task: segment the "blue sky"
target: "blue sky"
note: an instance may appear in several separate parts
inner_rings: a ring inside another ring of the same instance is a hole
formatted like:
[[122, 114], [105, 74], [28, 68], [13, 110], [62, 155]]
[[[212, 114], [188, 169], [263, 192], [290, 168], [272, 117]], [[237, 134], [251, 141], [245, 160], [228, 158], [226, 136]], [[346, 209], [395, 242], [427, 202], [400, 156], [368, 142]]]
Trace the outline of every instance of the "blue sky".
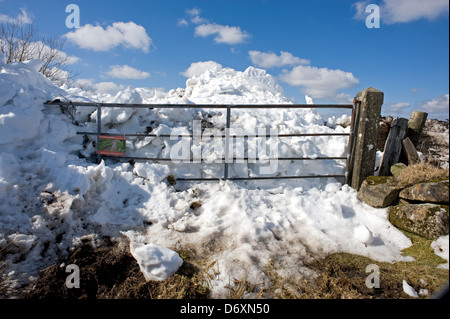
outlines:
[[[243, 71], [250, 66], [263, 68], [278, 79], [288, 97], [294, 98], [296, 103], [305, 103], [304, 94], [314, 97], [315, 103], [341, 103], [351, 101], [357, 92], [370, 86], [383, 91], [385, 95], [383, 115], [408, 117], [412, 110], [421, 110], [429, 113], [429, 118], [447, 119], [449, 98], [449, 6], [447, 0], [381, 0], [365, 1], [329, 0], [277, 1], [273, 0], [181, 1], [122, 1], [0, 0], [0, 22], [24, 16], [36, 25], [43, 34], [66, 37], [65, 52], [77, 58], [69, 68], [79, 74], [77, 79], [87, 79], [106, 91], [126, 86], [172, 89], [185, 86], [186, 74], [193, 74], [197, 62], [213, 61], [223, 66]], [[80, 10], [80, 29], [69, 29], [66, 25], [68, 4], [77, 4]], [[380, 10], [380, 28], [366, 27], [366, 19], [372, 12], [364, 12], [368, 4], [376, 4]]]

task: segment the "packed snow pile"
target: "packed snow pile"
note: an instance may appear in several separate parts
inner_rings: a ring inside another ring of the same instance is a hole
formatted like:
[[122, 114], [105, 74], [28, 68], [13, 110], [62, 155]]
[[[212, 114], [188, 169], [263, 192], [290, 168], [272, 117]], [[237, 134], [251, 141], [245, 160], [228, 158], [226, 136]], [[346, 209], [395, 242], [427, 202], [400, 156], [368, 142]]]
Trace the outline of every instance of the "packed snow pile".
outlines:
[[[42, 105], [44, 101], [65, 98], [74, 101], [91, 101], [133, 103], [188, 103], [291, 104], [272, 76], [252, 67], [243, 72], [222, 68], [187, 79], [186, 88], [168, 91], [127, 88], [114, 96], [75, 89], [57, 88], [36, 71], [38, 62], [4, 64], [0, 58], [0, 252], [7, 265], [0, 280], [11, 288], [19, 288], [33, 282], [41, 269], [62, 261], [72, 249], [88, 238], [117, 237], [130, 239], [130, 249], [148, 280], [164, 279], [176, 272], [182, 261], [174, 251], [189, 247], [206, 259], [215, 262], [220, 272], [211, 281], [213, 297], [223, 297], [233, 278], [246, 278], [250, 281], [270, 285], [263, 271], [269, 262], [275, 263], [280, 277], [315, 275], [304, 266], [305, 262], [336, 252], [351, 252], [382, 261], [412, 260], [402, 255], [401, 250], [411, 245], [410, 240], [389, 223], [386, 210], [372, 208], [359, 201], [354, 190], [333, 179], [323, 179], [259, 183], [222, 181], [217, 183], [173, 184], [167, 182], [167, 176], [222, 176], [222, 163], [201, 164], [161, 162], [121, 163], [107, 160], [97, 164], [90, 159], [95, 153], [94, 141], [77, 135], [76, 131], [96, 131], [96, 110], [89, 108], [66, 110], [59, 107]], [[105, 109], [102, 115], [102, 130], [111, 133], [133, 133], [153, 131], [157, 134], [179, 134], [192, 132], [194, 120], [203, 123], [202, 129], [221, 130], [225, 125], [225, 115], [222, 109]], [[314, 132], [347, 132], [348, 128], [325, 126], [320, 116], [311, 109], [298, 110], [288, 109], [236, 110], [232, 115], [232, 127], [246, 132], [261, 128], [276, 128], [279, 133]], [[345, 153], [346, 137], [273, 138], [279, 156], [341, 156]], [[279, 161], [272, 174], [279, 175], [343, 173], [345, 163], [337, 161]], [[168, 157], [176, 141], [157, 136], [127, 140], [127, 155]], [[261, 172], [257, 164], [241, 163], [232, 165], [231, 174], [235, 176], [260, 176]], [[220, 159], [220, 147], [213, 147], [216, 139], [204, 139], [201, 147], [211, 150], [204, 155]]]
[[449, 235], [445, 235], [447, 236], [442, 236], [436, 240], [431, 243], [431, 247], [432, 247], [436, 255], [437, 255], [442, 258], [447, 260], [447, 263], [438, 265], [438, 268], [446, 269], [449, 270]]
[[147, 239], [144, 235], [136, 234], [132, 231], [122, 232], [126, 236], [130, 239], [130, 249], [133, 256], [137, 261], [144, 276], [147, 281], [154, 280], [159, 281], [169, 279], [179, 268], [184, 262], [176, 252], [167, 248], [156, 245], [152, 243], [146, 243]]
[[[175, 151], [181, 148], [177, 135], [197, 131], [202, 135], [200, 145], [195, 145], [185, 153], [188, 157], [179, 157], [178, 160], [189, 160], [192, 152], [196, 152], [195, 147], [199, 147], [198, 152], [208, 165], [201, 164], [181, 165], [169, 165], [173, 174], [179, 177], [219, 177], [223, 175], [223, 165], [219, 162], [225, 155], [224, 141], [210, 136], [222, 136], [226, 123], [226, 110], [194, 108], [184, 109], [132, 109], [102, 108], [102, 132], [114, 134], [132, 133], [173, 134], [175, 138], [142, 137], [127, 140], [127, 155], [141, 157], [173, 158]], [[274, 78], [263, 70], [250, 67], [243, 72], [227, 68], [217, 68], [213, 71], [208, 70], [202, 74], [186, 80], [186, 89], [171, 90], [164, 94], [160, 91], [128, 88], [114, 96], [102, 95], [100, 101], [118, 103], [193, 104], [284, 104], [288, 107], [292, 102], [284, 96], [283, 91]], [[288, 108], [283, 110], [277, 109], [232, 109], [232, 134], [243, 135], [271, 136], [271, 128], [279, 134], [316, 133], [348, 133], [350, 129], [341, 126], [327, 127], [314, 109], [302, 110]], [[340, 136], [332, 138], [320, 136], [312, 138], [296, 137], [281, 139], [274, 136], [266, 141], [268, 152], [255, 145], [256, 140], [235, 139], [234, 151], [240, 158], [252, 155], [245, 148], [244, 143], [253, 143], [256, 152], [254, 157], [301, 157], [312, 158], [332, 156], [345, 157], [347, 138]], [[278, 161], [270, 169], [273, 174], [284, 176], [306, 174], [342, 174], [345, 166], [345, 161], [334, 162], [335, 166], [327, 162], [297, 162], [293, 166], [291, 161]], [[97, 110], [79, 108], [75, 113], [84, 131], [96, 131]], [[261, 167], [249, 162], [231, 165], [229, 177], [260, 176]], [[95, 149], [91, 140], [81, 154], [86, 157], [91, 157]], [[69, 94], [87, 97], [87, 92], [83, 92], [78, 89], [69, 89]]]

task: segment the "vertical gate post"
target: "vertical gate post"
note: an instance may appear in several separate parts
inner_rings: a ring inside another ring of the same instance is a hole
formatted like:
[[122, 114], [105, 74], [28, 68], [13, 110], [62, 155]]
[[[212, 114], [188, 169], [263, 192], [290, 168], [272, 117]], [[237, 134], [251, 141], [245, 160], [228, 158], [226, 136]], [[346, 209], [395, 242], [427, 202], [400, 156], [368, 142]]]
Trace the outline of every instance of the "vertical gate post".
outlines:
[[99, 165], [102, 159], [100, 154], [98, 154], [99, 149], [99, 145], [101, 130], [101, 104], [97, 104], [97, 162]]
[[233, 150], [231, 150], [231, 159], [230, 156], [230, 136], [231, 116], [231, 107], [227, 106], [226, 124], [225, 133], [225, 152], [224, 173], [224, 180], [228, 179], [229, 172], [228, 171], [229, 167], [228, 164], [233, 162], [232, 158], [233, 154]]
[[347, 185], [351, 185], [352, 176], [354, 160], [354, 146], [355, 142], [356, 122], [355, 118], [356, 116], [356, 108], [357, 102], [358, 101], [354, 100], [353, 105], [351, 116], [351, 121], [350, 126], [351, 130], [350, 135], [348, 140], [347, 159], [346, 163], [345, 180], [345, 184]]
[[356, 104], [355, 125], [355, 131], [353, 137], [352, 163], [351, 182], [350, 186], [358, 191], [362, 183], [366, 178], [373, 175], [376, 157], [378, 132], [379, 123], [381, 112], [381, 108], [384, 98], [384, 93], [376, 89], [370, 87], [356, 94], [355, 100]]

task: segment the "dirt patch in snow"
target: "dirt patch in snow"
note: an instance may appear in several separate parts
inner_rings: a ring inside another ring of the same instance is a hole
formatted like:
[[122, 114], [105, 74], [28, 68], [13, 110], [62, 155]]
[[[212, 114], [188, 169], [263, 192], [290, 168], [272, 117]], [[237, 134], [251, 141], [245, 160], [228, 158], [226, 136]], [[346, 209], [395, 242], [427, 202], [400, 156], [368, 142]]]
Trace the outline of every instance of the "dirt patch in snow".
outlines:
[[[30, 289], [23, 294], [22, 298], [27, 299], [187, 299], [193, 299], [206, 298], [209, 292], [207, 288], [200, 283], [199, 269], [186, 261], [175, 275], [165, 281], [146, 281], [136, 261], [131, 254], [127, 245], [122, 243], [113, 243], [107, 239], [101, 247], [94, 247], [90, 243], [86, 243], [75, 249], [63, 264], [55, 264], [43, 270], [40, 277]], [[73, 273], [70, 269], [66, 272], [66, 267], [71, 264], [77, 265], [79, 269], [79, 288], [74, 287], [68, 288], [65, 280]]]

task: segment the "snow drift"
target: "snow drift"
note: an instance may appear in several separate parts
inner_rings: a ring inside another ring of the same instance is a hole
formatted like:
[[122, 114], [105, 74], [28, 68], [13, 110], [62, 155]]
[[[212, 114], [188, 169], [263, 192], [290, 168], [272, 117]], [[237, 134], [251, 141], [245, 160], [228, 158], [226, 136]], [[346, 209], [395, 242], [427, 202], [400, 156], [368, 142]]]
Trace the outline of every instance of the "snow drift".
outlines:
[[[104, 160], [98, 165], [89, 160], [95, 149], [91, 141], [76, 135], [76, 131], [93, 130], [96, 125], [95, 109], [82, 108], [72, 111], [43, 105], [44, 101], [64, 97], [71, 100], [134, 103], [259, 103], [290, 104], [273, 77], [262, 70], [251, 67], [242, 72], [226, 68], [219, 68], [188, 79], [185, 88], [165, 92], [140, 88], [127, 88], [114, 96], [66, 88], [57, 88], [36, 71], [37, 62], [4, 64], [0, 58], [0, 248], [7, 264], [1, 279], [12, 288], [18, 288], [33, 282], [39, 270], [63, 260], [74, 247], [87, 239], [94, 240], [103, 236], [130, 237], [131, 250], [148, 280], [163, 279], [173, 274], [183, 262], [174, 251], [189, 247], [208, 260], [215, 261], [220, 273], [211, 281], [213, 297], [223, 297], [233, 278], [246, 278], [250, 281], [270, 285], [263, 271], [267, 264], [274, 260], [280, 277], [314, 275], [303, 263], [336, 252], [351, 252], [382, 261], [412, 260], [403, 256], [401, 250], [411, 245], [411, 241], [389, 223], [386, 210], [372, 208], [359, 201], [354, 190], [334, 180], [296, 181], [261, 183], [237, 183], [227, 182], [172, 185], [167, 182], [167, 175], [213, 176], [221, 173], [222, 165], [155, 163], [118, 163]], [[111, 133], [142, 132], [150, 128], [156, 133], [189, 132], [194, 119], [207, 121], [210, 127], [224, 127], [224, 115], [220, 110], [140, 109], [105, 109], [102, 125], [104, 130]], [[312, 110], [289, 109], [260, 111], [243, 110], [233, 113], [232, 125], [247, 131], [259, 126], [275, 127], [281, 132], [344, 132], [345, 128], [324, 126], [321, 117]], [[341, 156], [345, 150], [346, 139], [341, 137], [321, 137], [307, 139], [293, 138], [280, 145], [280, 153], [307, 156]], [[131, 155], [165, 156], [171, 145], [160, 136], [126, 141]], [[328, 173], [344, 169], [341, 162], [296, 163], [287, 161], [279, 166], [276, 174]], [[256, 174], [249, 163], [233, 165], [233, 174]], [[201, 204], [194, 209], [190, 204], [195, 201]]]

